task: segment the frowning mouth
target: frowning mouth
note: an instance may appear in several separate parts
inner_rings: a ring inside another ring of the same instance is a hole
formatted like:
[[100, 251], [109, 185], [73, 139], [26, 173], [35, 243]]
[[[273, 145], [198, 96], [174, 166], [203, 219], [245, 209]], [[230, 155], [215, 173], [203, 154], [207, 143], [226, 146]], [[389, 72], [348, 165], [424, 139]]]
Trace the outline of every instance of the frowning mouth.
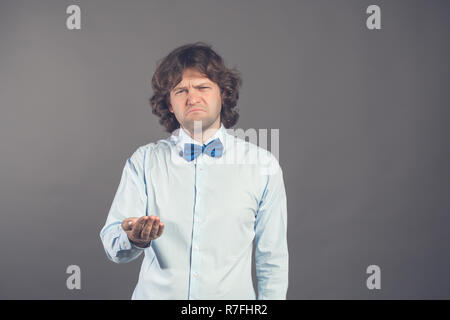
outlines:
[[192, 112], [198, 111], [205, 112], [206, 112], [206, 110], [199, 108], [192, 108], [194, 109], [190, 109], [188, 112], [188, 114]]

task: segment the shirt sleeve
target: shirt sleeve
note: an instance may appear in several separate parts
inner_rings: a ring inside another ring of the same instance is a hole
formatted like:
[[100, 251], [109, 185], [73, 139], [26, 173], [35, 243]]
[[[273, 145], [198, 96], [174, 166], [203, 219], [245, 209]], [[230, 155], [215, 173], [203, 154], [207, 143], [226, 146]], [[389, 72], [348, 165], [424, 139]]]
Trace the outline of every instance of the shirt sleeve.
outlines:
[[130, 242], [126, 233], [121, 226], [123, 220], [130, 217], [140, 217], [147, 214], [147, 199], [144, 170], [145, 150], [140, 146], [126, 162], [124, 167], [119, 185], [114, 198], [105, 224], [100, 233], [100, 237], [104, 247], [107, 257], [114, 262], [119, 263], [127, 263], [137, 258], [146, 248], [141, 248], [136, 246]]
[[256, 216], [255, 227], [255, 259], [258, 293], [257, 300], [285, 300], [288, 286], [288, 257], [287, 234], [287, 202], [282, 170], [277, 160], [273, 157], [272, 165], [276, 169], [264, 176], [265, 185], [263, 193]]

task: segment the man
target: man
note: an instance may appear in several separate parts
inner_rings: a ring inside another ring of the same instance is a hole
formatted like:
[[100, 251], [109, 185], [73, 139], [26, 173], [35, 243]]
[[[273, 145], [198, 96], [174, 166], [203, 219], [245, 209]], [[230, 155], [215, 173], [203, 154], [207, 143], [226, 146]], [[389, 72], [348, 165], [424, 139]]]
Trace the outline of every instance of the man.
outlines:
[[[160, 62], [152, 80], [153, 95], [151, 101], [153, 112], [161, 118], [160, 122], [171, 133], [170, 137], [138, 148], [126, 162], [119, 185], [105, 224], [100, 234], [108, 258], [117, 263], [125, 263], [135, 259], [144, 252], [139, 278], [131, 299], [285, 299], [288, 283], [287, 213], [285, 190], [282, 171], [276, 158], [266, 150], [229, 134], [226, 129], [234, 125], [239, 115], [235, 109], [239, 94], [241, 79], [237, 71], [226, 68], [221, 57], [206, 44], [196, 43], [177, 48]], [[256, 296], [251, 277], [251, 265], [253, 242], [255, 242], [255, 255], [258, 295]]]

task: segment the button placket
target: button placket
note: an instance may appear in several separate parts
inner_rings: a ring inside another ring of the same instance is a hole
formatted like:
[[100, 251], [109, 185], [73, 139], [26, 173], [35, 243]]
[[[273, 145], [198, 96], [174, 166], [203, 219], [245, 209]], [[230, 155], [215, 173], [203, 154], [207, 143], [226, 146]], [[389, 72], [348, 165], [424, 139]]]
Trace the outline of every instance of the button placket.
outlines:
[[199, 245], [200, 239], [202, 232], [202, 217], [201, 219], [202, 205], [201, 207], [202, 197], [201, 186], [202, 176], [201, 171], [202, 161], [197, 156], [195, 166], [196, 171], [195, 173], [196, 177], [195, 178], [195, 206], [193, 214], [193, 232], [192, 236], [191, 259], [191, 267], [190, 290], [189, 298], [194, 299], [198, 298], [199, 282], [199, 274], [201, 263], [201, 256], [199, 250]]

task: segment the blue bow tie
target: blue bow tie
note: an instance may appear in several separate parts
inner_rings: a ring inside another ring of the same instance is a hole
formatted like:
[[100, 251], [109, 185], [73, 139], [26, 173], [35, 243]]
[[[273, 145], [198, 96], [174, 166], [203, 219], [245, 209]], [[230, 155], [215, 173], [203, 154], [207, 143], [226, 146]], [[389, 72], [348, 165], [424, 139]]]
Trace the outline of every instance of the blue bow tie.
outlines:
[[183, 156], [187, 161], [191, 161], [197, 157], [202, 153], [205, 153], [212, 157], [221, 157], [223, 150], [223, 145], [218, 137], [207, 144], [206, 145], [202, 145], [190, 143], [184, 143], [184, 151]]

